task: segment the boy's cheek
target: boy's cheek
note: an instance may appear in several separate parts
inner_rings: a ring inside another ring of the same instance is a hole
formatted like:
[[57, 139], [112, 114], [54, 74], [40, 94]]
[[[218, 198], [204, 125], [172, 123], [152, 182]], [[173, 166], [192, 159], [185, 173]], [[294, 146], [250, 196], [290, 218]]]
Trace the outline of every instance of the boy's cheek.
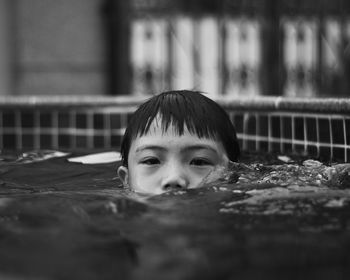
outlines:
[[134, 191], [139, 192], [145, 193], [158, 194], [162, 193], [161, 184], [157, 179], [149, 170], [141, 168], [142, 169], [137, 169], [131, 170], [130, 174], [129, 175], [129, 185]]
[[130, 183], [131, 190], [132, 189], [136, 192], [146, 194], [150, 194], [155, 195], [160, 194], [164, 192], [160, 186], [151, 182], [148, 182], [144, 180], [136, 180]]
[[131, 169], [130, 175], [133, 179], [143, 181], [143, 180], [147, 181], [151, 179], [156, 173], [156, 169], [142, 166], [136, 166], [135, 168]]

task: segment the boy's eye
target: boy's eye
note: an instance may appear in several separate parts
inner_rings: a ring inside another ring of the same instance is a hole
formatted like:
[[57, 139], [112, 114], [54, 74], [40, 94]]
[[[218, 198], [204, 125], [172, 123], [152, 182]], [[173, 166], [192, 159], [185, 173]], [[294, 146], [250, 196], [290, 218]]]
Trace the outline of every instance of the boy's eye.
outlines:
[[207, 159], [203, 158], [194, 158], [196, 159], [192, 159], [190, 163], [190, 165], [201, 166], [203, 166], [212, 165], [211, 161]]
[[147, 158], [143, 160], [142, 159], [141, 164], [150, 165], [155, 165], [160, 163], [160, 160], [157, 158]]

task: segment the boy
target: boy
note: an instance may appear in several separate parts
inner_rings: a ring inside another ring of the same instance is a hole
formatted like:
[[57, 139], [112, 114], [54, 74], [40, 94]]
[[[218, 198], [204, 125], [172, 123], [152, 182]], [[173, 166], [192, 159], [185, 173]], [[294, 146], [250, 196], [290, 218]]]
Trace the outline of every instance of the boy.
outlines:
[[199, 188], [214, 171], [218, 171], [227, 167], [229, 161], [237, 161], [240, 151], [235, 130], [226, 112], [216, 103], [198, 92], [183, 90], [165, 92], [153, 97], [139, 107], [132, 116], [125, 132], [121, 147], [122, 165], [118, 169], [118, 174], [122, 181], [124, 186], [128, 186], [137, 192], [153, 194], [159, 194], [174, 189]]

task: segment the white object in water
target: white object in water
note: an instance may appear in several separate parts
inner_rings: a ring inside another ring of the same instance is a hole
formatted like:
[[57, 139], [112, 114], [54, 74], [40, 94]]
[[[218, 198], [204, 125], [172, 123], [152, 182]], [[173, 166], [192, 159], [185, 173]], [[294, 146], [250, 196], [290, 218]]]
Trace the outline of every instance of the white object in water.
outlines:
[[283, 155], [279, 155], [277, 158], [282, 161], [286, 163], [289, 163], [294, 161], [289, 157], [284, 155]]
[[23, 164], [37, 162], [47, 160], [52, 158], [63, 157], [67, 156], [71, 153], [67, 153], [53, 150], [34, 150], [32, 151], [26, 152], [20, 155], [16, 161], [16, 163], [19, 163]]
[[109, 151], [111, 152], [105, 152], [87, 155], [78, 157], [70, 158], [67, 160], [70, 162], [80, 163], [87, 164], [95, 164], [110, 163], [118, 161], [122, 160], [121, 159], [121, 155], [119, 152], [113, 151]]

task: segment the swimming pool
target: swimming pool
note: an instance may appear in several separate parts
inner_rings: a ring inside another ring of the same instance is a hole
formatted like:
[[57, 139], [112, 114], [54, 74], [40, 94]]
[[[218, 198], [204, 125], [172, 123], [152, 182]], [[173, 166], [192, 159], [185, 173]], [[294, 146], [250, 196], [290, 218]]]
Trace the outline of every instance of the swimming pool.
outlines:
[[119, 163], [95, 164], [83, 164], [67, 162], [67, 156], [40, 161], [18, 161], [8, 154], [0, 166], [1, 177], [0, 204], [0, 279], [7, 279], [253, 279], [346, 279], [349, 273], [348, 245], [350, 241], [350, 191], [347, 185], [327, 184], [330, 180], [325, 169], [331, 167], [297, 158], [291, 158], [294, 162], [284, 163], [272, 155], [246, 155], [242, 162], [232, 167], [230, 175], [228, 181], [223, 179], [197, 190], [179, 191], [151, 197], [141, 197], [122, 188], [114, 170]]
[[[284, 100], [242, 101], [226, 105], [237, 127], [241, 144], [246, 150], [240, 163], [232, 166], [230, 171], [218, 181], [197, 190], [181, 191], [145, 198], [121, 188], [115, 171], [119, 162], [100, 164], [83, 164], [68, 162], [67, 158], [102, 150], [112, 150], [116, 148], [112, 137], [120, 137], [129, 113], [135, 108], [138, 102], [130, 102], [120, 108], [106, 99], [99, 102], [86, 101], [78, 105], [47, 101], [23, 102], [16, 105], [14, 100], [3, 105], [1, 113], [3, 150], [0, 163], [0, 278], [5, 279], [276, 279], [348, 279], [350, 274], [348, 253], [350, 222], [350, 198], [348, 164], [335, 164], [335, 159], [342, 155], [339, 161], [347, 161], [348, 142], [346, 130], [348, 126], [347, 105], [335, 106], [335, 101], [328, 107], [336, 112], [324, 111], [322, 100], [317, 107], [307, 102], [303, 105], [291, 102], [296, 108], [283, 109]], [[71, 154], [41, 161], [43, 152], [32, 153], [28, 159], [22, 157], [20, 151], [46, 148], [57, 149]], [[315, 155], [308, 154], [309, 146], [315, 146]], [[324, 163], [308, 159], [325, 158]], [[325, 149], [333, 152], [323, 154]], [[313, 129], [311, 123], [318, 124]]]

